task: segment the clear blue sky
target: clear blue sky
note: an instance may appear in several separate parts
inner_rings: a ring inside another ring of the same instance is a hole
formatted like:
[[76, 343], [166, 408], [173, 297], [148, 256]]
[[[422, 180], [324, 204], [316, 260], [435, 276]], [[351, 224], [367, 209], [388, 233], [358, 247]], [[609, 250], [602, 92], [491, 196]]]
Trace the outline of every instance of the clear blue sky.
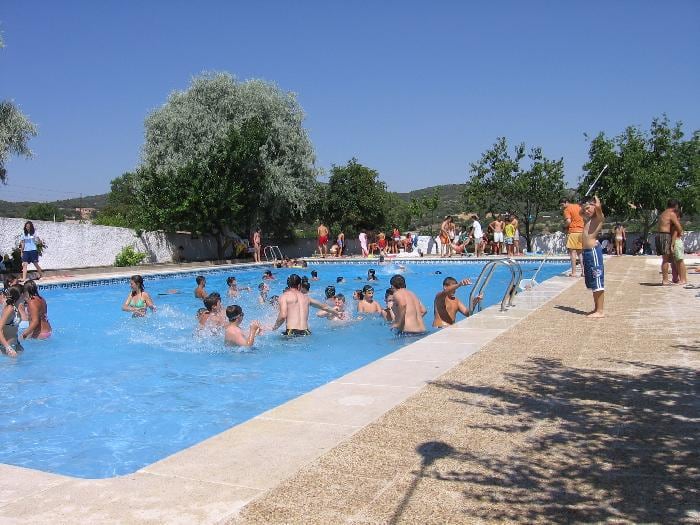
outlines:
[[436, 184], [466, 182], [469, 165], [500, 136], [543, 147], [546, 156], [565, 159], [567, 183], [576, 183], [588, 153], [584, 132], [616, 134], [629, 124], [648, 128], [652, 118], [666, 112], [672, 121], [681, 120], [687, 132], [700, 128], [700, 1], [436, 1], [273, 1], [251, 2], [215, 1], [59, 1], [1, 0], [0, 23], [6, 46], [0, 53], [0, 99], [12, 98], [39, 128], [39, 135], [30, 142], [36, 158], [8, 162], [9, 184], [0, 188], [0, 200], [47, 200], [107, 192], [110, 180], [138, 165], [145, 115], [165, 102], [170, 91], [187, 87], [191, 78], [205, 70], [230, 72], [239, 79], [260, 78], [276, 82], [282, 89], [295, 92], [307, 115], [306, 125], [315, 147], [318, 165], [326, 169], [354, 157], [378, 171], [391, 190], [406, 191]]

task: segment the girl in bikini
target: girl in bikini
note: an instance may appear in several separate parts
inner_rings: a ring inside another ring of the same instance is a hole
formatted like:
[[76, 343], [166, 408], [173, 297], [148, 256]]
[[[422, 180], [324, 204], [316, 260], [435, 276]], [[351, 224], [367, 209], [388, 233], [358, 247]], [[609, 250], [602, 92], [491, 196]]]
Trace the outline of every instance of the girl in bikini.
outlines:
[[130, 281], [131, 291], [127, 297], [122, 307], [123, 311], [131, 312], [134, 317], [144, 317], [146, 313], [146, 309], [149, 308], [153, 311], [155, 311], [156, 307], [150, 296], [145, 290], [142, 276], [138, 275], [133, 275]]
[[16, 357], [18, 352], [23, 350], [18, 337], [18, 331], [21, 318], [17, 305], [22, 294], [22, 288], [16, 285], [5, 289], [3, 293], [5, 300], [5, 304], [0, 315], [0, 339], [1, 351], [10, 357]]
[[29, 325], [22, 333], [22, 338], [46, 339], [52, 335], [52, 329], [47, 316], [47, 304], [44, 298], [39, 295], [37, 284], [32, 280], [28, 280], [24, 285], [24, 290], [28, 298], [27, 303], [29, 318]]

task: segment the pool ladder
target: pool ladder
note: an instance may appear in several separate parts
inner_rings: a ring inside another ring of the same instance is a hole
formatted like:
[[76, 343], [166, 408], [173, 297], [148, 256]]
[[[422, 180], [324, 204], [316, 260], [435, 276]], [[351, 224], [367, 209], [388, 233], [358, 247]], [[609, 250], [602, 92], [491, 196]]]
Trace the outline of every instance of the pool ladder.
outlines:
[[283, 256], [279, 246], [275, 245], [269, 245], [264, 247], [263, 253], [267, 261], [273, 261], [282, 260]]
[[513, 299], [518, 291], [518, 286], [522, 279], [522, 269], [519, 263], [515, 260], [509, 258], [490, 261], [485, 265], [475, 282], [469, 297], [469, 316], [481, 310], [481, 302], [474, 304], [474, 300], [481, 294], [488, 284], [498, 266], [504, 266], [508, 268], [511, 274], [509, 282], [502, 299], [500, 311], [506, 311], [507, 308], [514, 306]]

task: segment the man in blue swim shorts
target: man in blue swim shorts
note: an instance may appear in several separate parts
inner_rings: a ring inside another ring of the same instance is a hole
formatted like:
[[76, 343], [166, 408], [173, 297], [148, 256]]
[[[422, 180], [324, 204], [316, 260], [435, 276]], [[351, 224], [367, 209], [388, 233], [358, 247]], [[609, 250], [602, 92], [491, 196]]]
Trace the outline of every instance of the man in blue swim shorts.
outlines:
[[594, 310], [586, 316], [590, 318], [600, 318], [604, 317], [603, 309], [604, 305], [604, 269], [602, 249], [597, 239], [602, 227], [604, 217], [600, 200], [595, 196], [584, 201], [582, 207], [584, 218], [584, 226], [582, 236], [584, 274], [586, 287], [593, 292]]

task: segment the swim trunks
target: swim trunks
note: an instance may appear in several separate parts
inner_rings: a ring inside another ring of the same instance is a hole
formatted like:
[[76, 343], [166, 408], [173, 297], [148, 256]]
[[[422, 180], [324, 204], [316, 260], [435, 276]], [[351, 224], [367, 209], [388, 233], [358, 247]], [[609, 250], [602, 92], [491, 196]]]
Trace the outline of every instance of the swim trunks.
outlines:
[[510, 245], [514, 244], [513, 243], [514, 238], [509, 236], [506, 236], [505, 239], [505, 244]]
[[600, 245], [598, 245], [594, 248], [583, 250], [583, 258], [584, 274], [586, 287], [590, 289], [594, 292], [604, 290], [604, 270], [602, 249]]
[[504, 237], [503, 232], [494, 232], [493, 237], [494, 235], [493, 242], [497, 243], [504, 242]]
[[682, 239], [678, 238], [674, 241], [673, 251], [673, 256], [675, 261], [682, 261], [684, 258], [684, 244]]
[[326, 245], [328, 242], [328, 236], [320, 236], [318, 240], [318, 245]]
[[287, 337], [298, 337], [307, 336], [311, 335], [311, 331], [308, 329], [288, 329], [284, 331], [281, 334]]
[[656, 235], [655, 245], [656, 243], [656, 251], [658, 255], [670, 256], [672, 254], [671, 237], [672, 239], [671, 233], [665, 232], [658, 232]]
[[567, 237], [566, 248], [569, 250], [582, 250], [582, 233], [576, 232], [568, 233]]

